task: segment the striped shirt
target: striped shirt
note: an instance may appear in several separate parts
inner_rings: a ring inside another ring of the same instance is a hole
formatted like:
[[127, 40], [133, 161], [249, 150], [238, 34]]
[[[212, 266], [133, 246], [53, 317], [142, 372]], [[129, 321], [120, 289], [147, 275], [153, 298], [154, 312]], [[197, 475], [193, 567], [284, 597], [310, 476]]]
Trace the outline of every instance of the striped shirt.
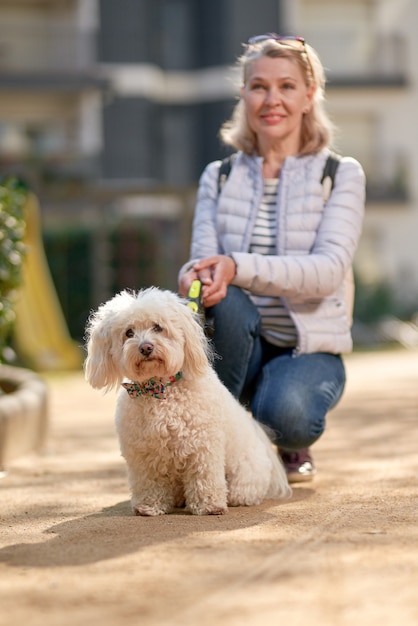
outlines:
[[[294, 347], [297, 342], [297, 334], [296, 329], [280, 297], [256, 295], [249, 296], [258, 309], [262, 320], [262, 334], [270, 343], [282, 347]], [[276, 255], [276, 247], [277, 215], [276, 217], [278, 179], [264, 179], [264, 194], [257, 215], [250, 243], [250, 252], [267, 255]]]

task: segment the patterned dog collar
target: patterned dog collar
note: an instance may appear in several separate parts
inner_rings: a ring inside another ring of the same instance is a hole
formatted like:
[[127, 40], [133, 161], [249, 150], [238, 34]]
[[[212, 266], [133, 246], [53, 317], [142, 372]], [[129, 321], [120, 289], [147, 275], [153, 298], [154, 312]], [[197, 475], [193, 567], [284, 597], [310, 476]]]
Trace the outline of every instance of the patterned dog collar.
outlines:
[[149, 395], [157, 399], [166, 399], [166, 388], [182, 378], [182, 372], [180, 371], [175, 376], [171, 376], [168, 381], [164, 382], [162, 378], [152, 378], [147, 381], [141, 383], [137, 382], [129, 383], [122, 383], [122, 387], [126, 389], [131, 398], [136, 398], [142, 395]]

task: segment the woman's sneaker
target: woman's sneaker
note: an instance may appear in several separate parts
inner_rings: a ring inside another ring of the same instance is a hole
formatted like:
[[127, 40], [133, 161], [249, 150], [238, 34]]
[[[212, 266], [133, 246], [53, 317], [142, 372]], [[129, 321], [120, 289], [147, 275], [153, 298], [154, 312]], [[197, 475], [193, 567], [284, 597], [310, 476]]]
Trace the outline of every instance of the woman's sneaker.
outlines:
[[279, 453], [287, 474], [288, 480], [290, 483], [311, 481], [316, 473], [316, 469], [314, 465], [313, 460], [309, 448], [305, 448], [296, 452], [287, 452], [279, 449]]

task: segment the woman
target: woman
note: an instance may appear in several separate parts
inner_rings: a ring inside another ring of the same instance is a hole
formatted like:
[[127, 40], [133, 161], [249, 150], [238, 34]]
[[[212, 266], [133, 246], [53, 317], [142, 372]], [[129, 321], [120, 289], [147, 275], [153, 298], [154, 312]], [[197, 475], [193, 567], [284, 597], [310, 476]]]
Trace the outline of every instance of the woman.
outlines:
[[219, 161], [209, 164], [201, 177], [192, 234], [191, 259], [180, 271], [179, 290], [185, 296], [194, 279], [201, 279], [204, 305], [214, 317], [214, 346], [218, 356], [215, 367], [221, 379], [235, 396], [249, 402], [254, 417], [271, 429], [291, 482], [311, 480], [316, 472], [309, 448], [323, 434], [327, 412], [340, 400], [345, 384], [345, 371], [341, 354], [351, 350], [351, 303], [346, 300], [348, 279], [361, 230], [364, 209], [365, 181], [362, 167], [352, 158], [341, 158], [330, 197], [324, 201], [321, 178], [330, 150], [332, 127], [323, 107], [324, 91], [324, 71], [316, 53], [303, 39], [269, 34], [251, 38], [240, 61], [243, 77], [240, 98], [232, 117], [221, 129], [222, 141], [238, 150], [229, 175], [219, 191]]

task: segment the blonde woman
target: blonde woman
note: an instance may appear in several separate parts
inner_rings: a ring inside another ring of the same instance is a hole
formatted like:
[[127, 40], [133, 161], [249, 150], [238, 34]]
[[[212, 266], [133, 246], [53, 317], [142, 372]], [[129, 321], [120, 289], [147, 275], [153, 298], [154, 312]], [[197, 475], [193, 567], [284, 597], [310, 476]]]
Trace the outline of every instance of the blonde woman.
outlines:
[[291, 481], [311, 480], [316, 472], [310, 448], [324, 431], [327, 413], [341, 398], [345, 383], [345, 372], [342, 354], [352, 350], [351, 325], [351, 303], [346, 300], [346, 284], [361, 231], [365, 196], [365, 178], [360, 164], [352, 158], [342, 158], [337, 169], [332, 192], [326, 201], [323, 196], [322, 172], [330, 152], [333, 128], [324, 110], [324, 70], [316, 53], [302, 38], [267, 34], [251, 38], [239, 60], [243, 81], [238, 102], [231, 118], [221, 129], [222, 140], [237, 151], [228, 178], [219, 190], [219, 161], [208, 164], [201, 177], [192, 234], [191, 259], [180, 271], [179, 291], [186, 296], [193, 279], [201, 279], [204, 305], [214, 320], [214, 347], [220, 358], [214, 362], [219, 377], [236, 397], [248, 402], [255, 418], [270, 427]]

